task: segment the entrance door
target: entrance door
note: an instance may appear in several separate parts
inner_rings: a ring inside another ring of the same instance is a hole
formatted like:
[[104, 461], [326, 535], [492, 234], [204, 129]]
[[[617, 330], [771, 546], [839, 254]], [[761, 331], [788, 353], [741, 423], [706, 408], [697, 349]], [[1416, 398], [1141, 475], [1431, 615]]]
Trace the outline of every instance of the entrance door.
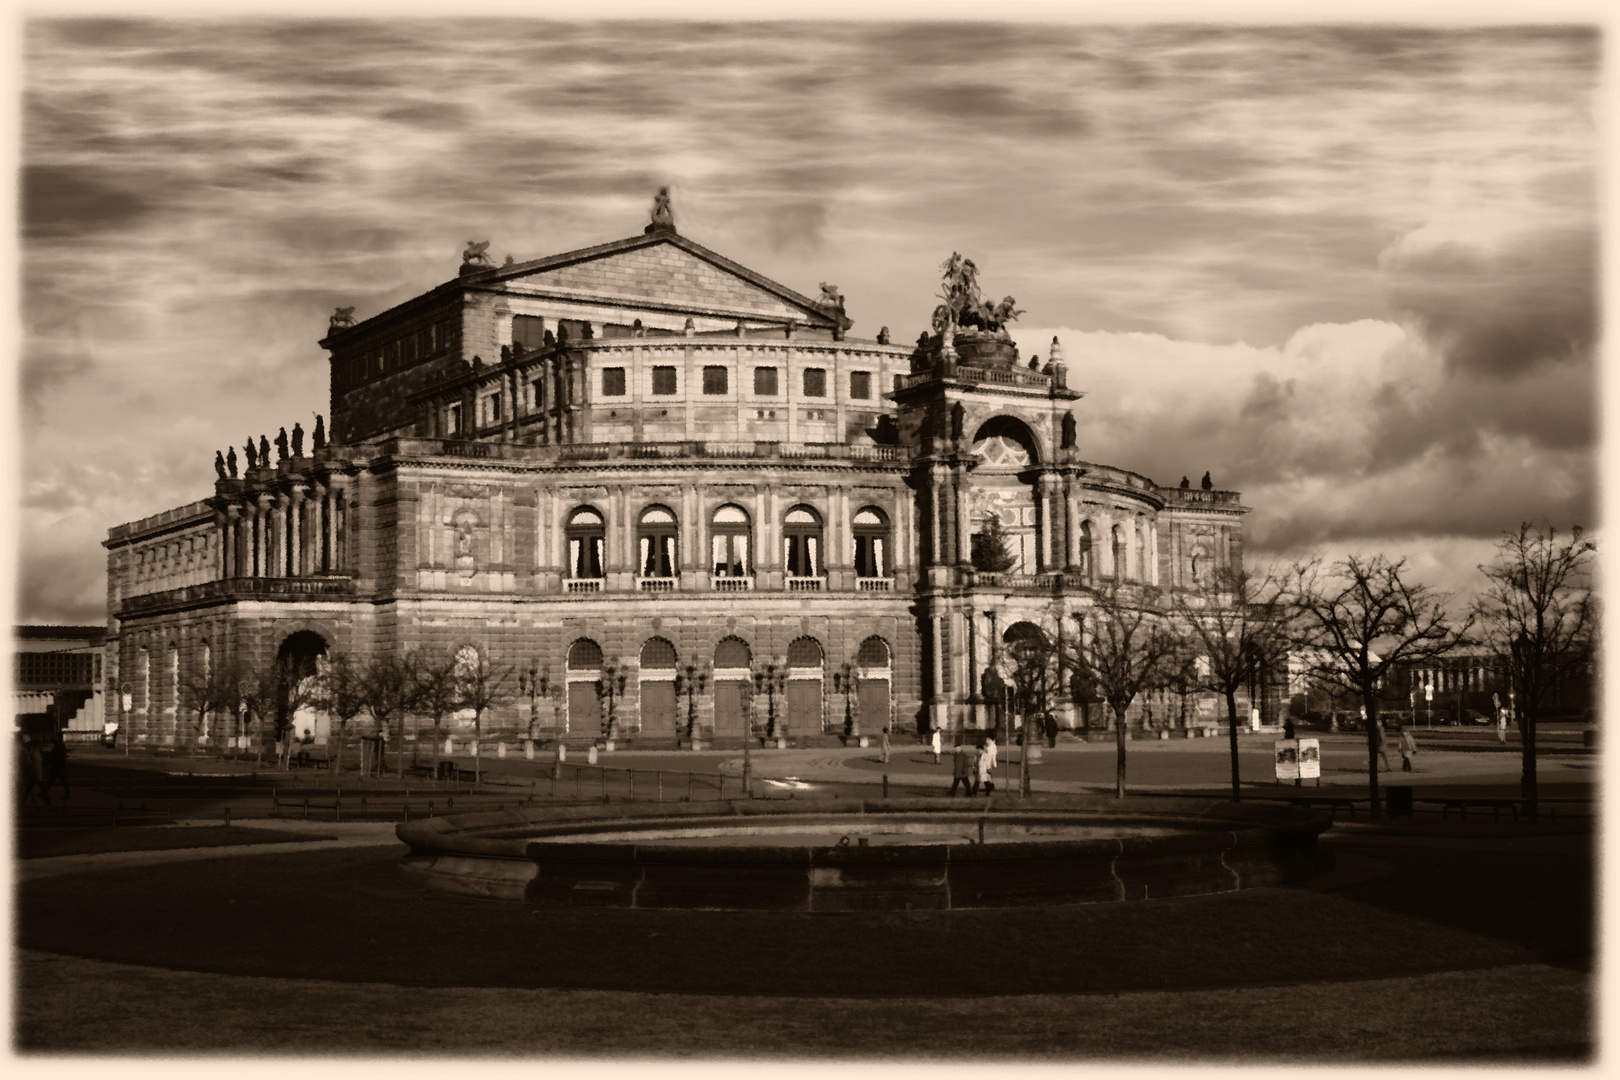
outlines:
[[890, 684], [887, 679], [860, 679], [858, 694], [860, 715], [860, 729], [863, 734], [876, 735], [889, 723], [889, 704]]
[[744, 733], [744, 691], [746, 684], [739, 680], [716, 681], [714, 692], [715, 722], [715, 735], [721, 737], [741, 737]]
[[640, 682], [640, 718], [642, 735], [660, 738], [673, 738], [676, 734], [677, 705], [674, 684], [671, 680]]
[[569, 733], [576, 736], [597, 737], [601, 732], [600, 706], [593, 682], [573, 682], [568, 684], [568, 707]]
[[823, 719], [820, 681], [811, 679], [788, 680], [786, 685], [787, 729], [789, 734], [795, 736], [818, 733], [822, 730]]

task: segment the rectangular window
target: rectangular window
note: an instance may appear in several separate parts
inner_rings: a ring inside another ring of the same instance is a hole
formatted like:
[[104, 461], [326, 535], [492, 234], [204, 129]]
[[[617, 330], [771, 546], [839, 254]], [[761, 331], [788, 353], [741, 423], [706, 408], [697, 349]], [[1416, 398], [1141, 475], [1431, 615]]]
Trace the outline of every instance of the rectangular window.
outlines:
[[602, 377], [602, 392], [604, 396], [623, 396], [626, 392], [626, 373], [623, 367], [603, 368]]
[[754, 394], [760, 396], [774, 396], [778, 394], [778, 369], [774, 367], [755, 367], [754, 372]]
[[652, 370], [652, 392], [656, 395], [674, 395], [677, 391], [677, 385], [676, 368], [672, 366], [655, 366]]
[[448, 435], [458, 435], [462, 429], [461, 419], [462, 407], [459, 403], [450, 405], [446, 412], [445, 430]]
[[594, 337], [590, 322], [581, 320], [558, 319], [558, 336], [562, 337], [565, 333], [569, 340], [577, 341]]
[[826, 397], [826, 369], [812, 368], [806, 368], [803, 373], [804, 397]]
[[530, 406], [532, 411], [540, 411], [544, 405], [544, 379], [536, 379], [530, 384], [531, 398]]
[[481, 418], [481, 426], [486, 426], [497, 423], [501, 420], [501, 396], [498, 392], [482, 399]]
[[400, 361], [401, 365], [411, 365], [417, 360], [417, 339], [415, 335], [411, 335], [402, 339]]
[[863, 371], [852, 371], [850, 375], [850, 395], [851, 399], [864, 400], [871, 398], [871, 373]]
[[633, 327], [628, 324], [604, 323], [602, 327], [602, 336], [609, 339], [628, 338], [633, 337]]
[[544, 343], [544, 319], [537, 316], [517, 315], [513, 317], [512, 340], [514, 345], [521, 343], [527, 351], [541, 348]]
[[382, 371], [394, 370], [398, 365], [399, 355], [399, 342], [394, 342], [384, 346], [382, 353], [382, 362], [381, 367]]
[[725, 395], [728, 391], [727, 367], [719, 366], [705, 366], [703, 370], [703, 393], [707, 395]]

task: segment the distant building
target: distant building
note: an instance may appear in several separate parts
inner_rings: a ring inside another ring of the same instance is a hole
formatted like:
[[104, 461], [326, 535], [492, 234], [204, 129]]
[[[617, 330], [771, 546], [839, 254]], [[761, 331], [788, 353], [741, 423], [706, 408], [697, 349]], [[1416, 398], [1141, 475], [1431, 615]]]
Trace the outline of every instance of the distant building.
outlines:
[[[1179, 488], [1082, 457], [1085, 424], [1060, 351], [1024, 364], [999, 321], [1014, 317], [1011, 305], [950, 308], [912, 345], [852, 336], [836, 286], [801, 295], [678, 234], [665, 201], [644, 233], [583, 250], [498, 267], [474, 244], [455, 279], [359, 323], [341, 308], [321, 344], [330, 352], [331, 438], [219, 480], [208, 498], [112, 529], [106, 542], [114, 679], [129, 690], [137, 742], [237, 737], [228, 715], [199, 730], [181, 702], [187, 675], [211, 663], [427, 648], [477, 655], [542, 677], [547, 696], [522, 697], [489, 718], [499, 736], [597, 737], [611, 706], [615, 733], [645, 746], [743, 738], [743, 732], [796, 738], [843, 730], [846, 710], [862, 732], [982, 724], [970, 695], [1007, 638], [1053, 627], [1054, 579], [1071, 614], [1099, 583], [1119, 579], [1148, 602], [1242, 561], [1242, 514], [1236, 492]], [[998, 572], [974, 568], [971, 546], [993, 515], [1002, 522], [1012, 563]]]
[[107, 628], [99, 626], [21, 626], [14, 626], [12, 692], [17, 726], [33, 731], [64, 730], [101, 732], [105, 713], [103, 687], [103, 647]]

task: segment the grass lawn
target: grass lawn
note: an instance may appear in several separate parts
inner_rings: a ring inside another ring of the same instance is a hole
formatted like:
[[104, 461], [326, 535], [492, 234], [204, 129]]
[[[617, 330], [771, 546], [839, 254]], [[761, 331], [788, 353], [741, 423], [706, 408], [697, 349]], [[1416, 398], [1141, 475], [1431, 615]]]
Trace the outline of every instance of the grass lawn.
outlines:
[[68, 855], [100, 854], [108, 852], [246, 845], [327, 839], [332, 837], [295, 834], [284, 831], [238, 826], [219, 825], [172, 828], [137, 826], [118, 829], [65, 827], [24, 829], [16, 831], [16, 854], [21, 860]]

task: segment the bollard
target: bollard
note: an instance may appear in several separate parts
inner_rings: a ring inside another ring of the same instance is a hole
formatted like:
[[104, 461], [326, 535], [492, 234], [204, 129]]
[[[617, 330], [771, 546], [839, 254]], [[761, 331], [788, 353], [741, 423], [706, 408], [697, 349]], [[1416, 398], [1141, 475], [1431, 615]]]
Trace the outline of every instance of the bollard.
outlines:
[[402, 808], [403, 822], [408, 823], [409, 821], [409, 803], [402, 804]]
[[686, 799], [687, 803], [693, 801], [693, 797], [695, 782], [695, 775], [689, 773], [688, 788]]
[[662, 802], [663, 800], [663, 794], [662, 771], [657, 771], [657, 801]]
[[341, 798], [336, 798], [334, 802], [335, 820], [341, 821]]

